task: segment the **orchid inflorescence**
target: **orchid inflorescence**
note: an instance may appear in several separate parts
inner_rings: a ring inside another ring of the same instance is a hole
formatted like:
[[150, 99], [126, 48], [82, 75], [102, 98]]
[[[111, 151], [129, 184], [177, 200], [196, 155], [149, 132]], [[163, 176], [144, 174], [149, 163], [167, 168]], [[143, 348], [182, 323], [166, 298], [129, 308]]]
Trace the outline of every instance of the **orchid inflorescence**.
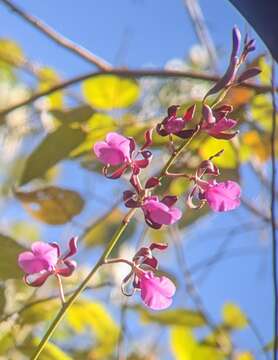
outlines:
[[[161, 197], [156, 193], [159, 189], [164, 178], [177, 178], [182, 177], [193, 183], [191, 190], [184, 196], [184, 202], [190, 209], [199, 209], [207, 204], [214, 212], [225, 212], [237, 208], [240, 204], [241, 187], [237, 183], [231, 180], [220, 182], [216, 180], [220, 172], [212, 160], [221, 155], [223, 151], [213, 154], [199, 164], [193, 173], [173, 173], [168, 170], [193, 137], [200, 133], [204, 133], [208, 136], [228, 141], [237, 135], [238, 131], [230, 131], [236, 126], [237, 121], [229, 117], [233, 110], [232, 106], [222, 102], [227, 91], [259, 73], [259, 69], [252, 67], [239, 74], [239, 68], [245, 61], [248, 54], [254, 50], [254, 40], [245, 38], [242, 52], [239, 55], [241, 38], [239, 30], [235, 27], [233, 31], [233, 43], [231, 57], [227, 70], [221, 79], [208, 91], [203, 100], [200, 119], [196, 119], [196, 104], [192, 104], [181, 114], [181, 107], [177, 105], [169, 106], [167, 115], [155, 128], [151, 128], [146, 131], [144, 144], [138, 148], [134, 139], [115, 132], [108, 133], [105, 139], [96, 143], [93, 149], [98, 160], [104, 165], [103, 173], [106, 178], [114, 180], [129, 172], [129, 182], [132, 188], [123, 192], [123, 200], [126, 207], [132, 209], [141, 208], [146, 224], [153, 229], [159, 229], [163, 226], [171, 225], [179, 221], [183, 217], [182, 212], [176, 205], [178, 197], [165, 194]], [[153, 254], [154, 250], [166, 251], [168, 244], [153, 243], [148, 247], [141, 247], [136, 253], [131, 261], [119, 258], [104, 259], [101, 265], [115, 263], [124, 263], [130, 265], [130, 272], [122, 282], [122, 291], [124, 295], [131, 295], [138, 290], [145, 305], [154, 310], [166, 309], [172, 302], [172, 298], [176, 290], [175, 284], [167, 276], [162, 276], [157, 273], [158, 261]], [[41, 242], [34, 243], [30, 252], [21, 253], [18, 259], [19, 265], [26, 274], [24, 278], [26, 284], [32, 286], [42, 286], [50, 275], [54, 275], [58, 279], [61, 298], [64, 303], [64, 297], [61, 282], [61, 276], [70, 276], [76, 267], [76, 263], [68, 258], [77, 252], [76, 238], [72, 238], [69, 242], [69, 250], [61, 256], [59, 246], [55, 243], [48, 244]], [[155, 174], [147, 179], [143, 185], [140, 177], [142, 170], [151, 167], [153, 154], [151, 150], [153, 130], [157, 132], [158, 136], [168, 137], [171, 156], [168, 162], [159, 175]], [[205, 101], [210, 95], [221, 93], [212, 105]], [[185, 141], [177, 149], [175, 143], [176, 137]], [[126, 286], [131, 283], [132, 291], [127, 291]]]

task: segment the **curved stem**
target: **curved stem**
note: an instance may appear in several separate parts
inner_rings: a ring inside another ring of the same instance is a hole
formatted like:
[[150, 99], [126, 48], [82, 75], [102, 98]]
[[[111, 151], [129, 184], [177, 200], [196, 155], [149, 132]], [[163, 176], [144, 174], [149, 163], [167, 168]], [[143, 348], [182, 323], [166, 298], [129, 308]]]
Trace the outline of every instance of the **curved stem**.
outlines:
[[167, 173], [169, 169], [175, 161], [180, 155], [184, 150], [190, 143], [195, 136], [196, 136], [200, 129], [200, 127], [197, 127], [195, 132], [193, 134], [188, 140], [181, 144], [181, 145], [173, 154], [165, 165], [160, 174], [158, 178], [159, 181], [161, 181], [162, 177]]
[[116, 244], [125, 230], [130, 220], [135, 213], [136, 209], [131, 209], [127, 215], [124, 219], [116, 232], [113, 237], [108, 244], [106, 248], [94, 267], [81, 284], [69, 299], [65, 303], [58, 313], [56, 317], [45, 334], [36, 350], [36, 352], [31, 359], [33, 360], [37, 360], [47, 343], [50, 338], [65, 315], [68, 310], [78, 297], [85, 288], [96, 272], [110, 254], [114, 248]]

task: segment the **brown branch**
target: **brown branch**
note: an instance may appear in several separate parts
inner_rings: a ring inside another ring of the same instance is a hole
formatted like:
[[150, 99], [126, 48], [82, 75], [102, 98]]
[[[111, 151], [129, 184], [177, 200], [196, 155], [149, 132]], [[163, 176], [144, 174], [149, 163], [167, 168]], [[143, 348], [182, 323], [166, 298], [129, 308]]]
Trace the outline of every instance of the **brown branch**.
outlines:
[[[160, 69], [132, 69], [118, 68], [113, 70], [91, 72], [81, 75], [75, 77], [65, 81], [61, 82], [46, 90], [38, 92], [34, 94], [30, 97], [20, 102], [0, 111], [0, 117], [6, 115], [12, 111], [29, 104], [35, 101], [40, 98], [51, 94], [56, 91], [58, 91], [91, 78], [95, 77], [99, 75], [108, 74], [117, 75], [122, 77], [133, 78], [149, 77], [168, 78], [186, 78], [196, 80], [200, 80], [204, 81], [215, 82], [219, 80], [220, 77], [200, 72], [181, 71]], [[252, 89], [259, 93], [271, 92], [271, 86], [257, 85], [253, 83], [246, 83], [242, 86]], [[278, 88], [276, 88], [277, 93], [278, 92]], [[7, 1], [5, 0], [0, 0], [1, 1]]]
[[10, 0], [0, 0], [5, 5], [14, 12], [45, 35], [50, 38], [59, 45], [67, 49], [82, 58], [95, 65], [100, 69], [105, 71], [112, 69], [112, 66], [107, 62], [98, 56], [92, 53], [88, 50], [68, 39], [46, 24], [41, 20], [27, 13], [20, 8], [16, 5]]
[[276, 218], [276, 201], [275, 197], [276, 179], [276, 148], [275, 144], [276, 132], [276, 115], [277, 109], [275, 89], [275, 62], [272, 57], [272, 72], [271, 76], [272, 96], [272, 119], [271, 142], [271, 164], [272, 168], [271, 183], [271, 195], [270, 210], [272, 237], [272, 266], [273, 280], [274, 302], [274, 315], [273, 319], [274, 323], [273, 335], [274, 337], [273, 352], [273, 359], [276, 360], [278, 359], [277, 346], [278, 348], [278, 284], [277, 261], [277, 253]]

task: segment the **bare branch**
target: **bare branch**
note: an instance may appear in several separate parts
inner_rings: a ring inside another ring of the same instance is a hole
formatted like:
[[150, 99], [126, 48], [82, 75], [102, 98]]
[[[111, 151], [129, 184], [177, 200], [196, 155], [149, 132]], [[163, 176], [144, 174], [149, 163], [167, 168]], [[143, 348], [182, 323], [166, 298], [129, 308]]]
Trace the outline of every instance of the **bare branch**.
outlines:
[[[173, 70], [157, 69], [132, 69], [119, 68], [106, 71], [101, 71], [91, 72], [81, 75], [75, 77], [65, 81], [61, 82], [46, 90], [42, 91], [36, 93], [30, 97], [7, 108], [0, 111], [0, 118], [6, 115], [12, 111], [29, 104], [37, 100], [38, 99], [51, 94], [56, 91], [64, 89], [68, 87], [99, 75], [108, 74], [116, 75], [129, 78], [154, 77], [161, 78], [186, 78], [196, 80], [200, 80], [212, 82], [215, 82], [219, 80], [220, 77], [200, 72], [180, 71]], [[245, 83], [243, 86], [254, 90], [259, 93], [271, 92], [271, 86], [257, 85], [253, 83]], [[277, 93], [278, 92], [278, 88], [276, 88]]]
[[55, 30], [41, 20], [31, 15], [24, 11], [16, 5], [10, 0], [0, 0], [4, 4], [10, 9], [49, 38], [50, 38], [59, 45], [67, 49], [82, 58], [95, 65], [100, 69], [105, 71], [112, 69], [112, 65], [107, 62], [98, 56], [94, 54], [60, 34]]
[[213, 69], [216, 70], [217, 66], [217, 55], [215, 47], [209, 32], [207, 28], [203, 14], [200, 6], [197, 0], [184, 0], [185, 5], [192, 21], [195, 31], [203, 47], [207, 50]]

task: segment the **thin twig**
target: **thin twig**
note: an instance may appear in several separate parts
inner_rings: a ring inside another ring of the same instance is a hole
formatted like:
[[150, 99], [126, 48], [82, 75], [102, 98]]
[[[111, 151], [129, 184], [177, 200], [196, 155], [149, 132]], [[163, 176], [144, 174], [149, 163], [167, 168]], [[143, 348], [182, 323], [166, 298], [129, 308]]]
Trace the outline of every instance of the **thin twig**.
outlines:
[[[63, 81], [51, 87], [46, 90], [38, 92], [34, 94], [28, 98], [0, 111], [0, 117], [4, 116], [14, 110], [32, 103], [38, 99], [51, 94], [57, 91], [62, 90], [68, 87], [97, 76], [105, 74], [117, 75], [122, 77], [131, 78], [151, 77], [164, 78], [186, 78], [195, 80], [199, 80], [211, 82], [215, 82], [219, 80], [218, 76], [208, 74], [203, 72], [189, 71], [168, 70], [162, 69], [130, 69], [120, 68], [118, 69], [114, 69], [107, 71], [99, 71], [91, 72], [71, 78], [71, 79]], [[247, 82], [241, 86], [252, 89], [258, 93], [263, 93], [271, 91], [271, 86], [259, 85], [250, 82], [250, 83]], [[278, 88], [276, 88], [276, 92], [278, 92]]]
[[200, 41], [203, 47], [206, 49], [209, 56], [212, 67], [215, 71], [217, 68], [217, 55], [215, 47], [207, 27], [205, 21], [201, 8], [197, 0], [184, 0], [185, 5], [192, 21], [196, 34]]
[[271, 188], [271, 202], [270, 206], [271, 216], [272, 242], [272, 256], [273, 278], [274, 300], [274, 333], [273, 356], [274, 360], [277, 360], [278, 336], [278, 301], [277, 264], [277, 249], [276, 226], [276, 204], [275, 191], [276, 179], [275, 146], [276, 124], [276, 114], [277, 108], [276, 104], [275, 87], [275, 62], [272, 57], [272, 73], [271, 77], [272, 93], [272, 121], [271, 144], [271, 161], [272, 165]]
[[[246, 199], [247, 198], [241, 197], [241, 202], [245, 207], [247, 209], [257, 216], [261, 218], [263, 221], [272, 223], [272, 218], [271, 214], [268, 214], [261, 210]], [[278, 223], [277, 223], [274, 218], [273, 225], [274, 223], [274, 228], [278, 229]], [[275, 189], [274, 191], [274, 198], [275, 196]]]
[[67, 49], [82, 58], [95, 65], [100, 69], [105, 71], [111, 69], [112, 67], [110, 64], [98, 56], [92, 53], [88, 50], [75, 43], [59, 33], [41, 20], [30, 14], [24, 11], [10, 0], [0, 0], [5, 5], [22, 18], [41, 32], [49, 38], [50, 38], [59, 45]]

